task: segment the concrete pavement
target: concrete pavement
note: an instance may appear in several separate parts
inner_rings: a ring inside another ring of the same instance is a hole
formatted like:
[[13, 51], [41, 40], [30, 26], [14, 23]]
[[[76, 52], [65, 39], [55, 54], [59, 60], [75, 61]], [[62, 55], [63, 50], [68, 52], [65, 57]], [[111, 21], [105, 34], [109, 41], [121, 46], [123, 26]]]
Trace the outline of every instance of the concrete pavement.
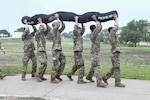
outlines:
[[[105, 88], [100, 87], [96, 87], [96, 83], [92, 83], [88, 82], [87, 84], [77, 84], [77, 76], [73, 76], [74, 81], [69, 81], [69, 79], [64, 75], [61, 76], [63, 80], [63, 81], [58, 84], [54, 84], [50, 83], [50, 75], [45, 75], [44, 77], [48, 79], [48, 80], [41, 82], [37, 82], [36, 78], [32, 78], [30, 74], [27, 74], [27, 79], [26, 81], [22, 81], [21, 79], [21, 75], [19, 74], [12, 76], [7, 76], [2, 80], [0, 80], [0, 100], [150, 100], [150, 81], [142, 80], [136, 80], [126, 79], [122, 79], [122, 83], [126, 85], [126, 87], [124, 88], [115, 87], [114, 84], [114, 79], [112, 78], [108, 80], [109, 83], [107, 87]], [[95, 76], [93, 79], [95, 80]]]

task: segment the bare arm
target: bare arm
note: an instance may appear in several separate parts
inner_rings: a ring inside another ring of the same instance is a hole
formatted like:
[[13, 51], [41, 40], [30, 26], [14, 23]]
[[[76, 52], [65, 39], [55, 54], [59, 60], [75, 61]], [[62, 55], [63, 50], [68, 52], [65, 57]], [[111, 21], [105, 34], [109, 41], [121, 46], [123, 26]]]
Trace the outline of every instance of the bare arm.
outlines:
[[115, 14], [113, 15], [115, 23], [114, 26], [113, 31], [116, 32], [117, 32], [119, 26], [118, 21], [118, 16]]
[[102, 29], [102, 25], [101, 24], [97, 19], [97, 18], [94, 14], [92, 17], [93, 19], [96, 23], [96, 27], [92, 33], [91, 36], [92, 34], [93, 39], [95, 39], [99, 36], [98, 35]]
[[74, 29], [77, 29], [79, 27], [78, 18], [80, 17], [76, 16], [75, 17], [75, 22]]

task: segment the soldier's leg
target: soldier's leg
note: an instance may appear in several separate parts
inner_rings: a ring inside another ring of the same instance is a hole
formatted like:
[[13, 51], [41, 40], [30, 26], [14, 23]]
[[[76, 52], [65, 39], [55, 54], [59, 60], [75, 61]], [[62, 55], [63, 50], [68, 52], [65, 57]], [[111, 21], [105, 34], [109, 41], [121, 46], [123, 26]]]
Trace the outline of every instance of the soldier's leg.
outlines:
[[107, 80], [114, 74], [114, 70], [115, 62], [115, 58], [113, 54], [111, 57], [112, 66], [110, 70], [102, 77], [103, 81], [108, 84]]
[[22, 69], [22, 77], [21, 78], [24, 82], [26, 79], [25, 75], [26, 77], [26, 72], [28, 64], [29, 59], [28, 54], [24, 54], [23, 58], [22, 59], [23, 66]]
[[31, 74], [32, 72], [32, 77], [36, 77], [35, 76], [37, 69], [37, 59], [35, 53], [33, 52], [31, 57], [32, 63], [32, 70]]
[[115, 85], [115, 86], [120, 87], [125, 87], [125, 85], [121, 83], [120, 76], [120, 58], [119, 60], [120, 53], [115, 53], [115, 63], [114, 61], [115, 64], [114, 71]]
[[47, 79], [43, 77], [44, 74], [47, 67], [47, 57], [46, 52], [42, 51], [44, 52], [38, 52], [38, 57], [40, 64], [40, 65], [37, 77], [38, 81], [46, 80]]
[[74, 74], [77, 70], [78, 69], [77, 65], [76, 61], [77, 63], [78, 58], [77, 55], [78, 57], [78, 52], [74, 52], [74, 60], [75, 64], [73, 66], [71, 70], [67, 75], [68, 78], [72, 81], [73, 81], [72, 77], [70, 76], [74, 75]]
[[84, 66], [82, 66], [78, 68], [79, 72], [78, 79], [77, 83], [79, 84], [83, 84], [87, 83], [87, 82], [83, 80], [84, 74]]
[[61, 52], [59, 58], [60, 64], [57, 76], [55, 77], [59, 80], [62, 81], [62, 79], [60, 77], [62, 74], [65, 67], [66, 59], [65, 55]]
[[92, 81], [90, 82], [94, 82], [94, 80], [92, 78], [94, 74], [94, 67], [98, 66], [97, 65], [97, 60], [98, 62], [99, 58], [97, 55], [93, 54], [91, 56], [91, 67], [89, 72], [86, 78], [86, 79]]
[[4, 79], [2, 78], [6, 77], [6, 74], [2, 73], [1, 68], [0, 70], [0, 79]]
[[86, 78], [88, 80], [91, 82], [95, 82], [92, 78], [94, 74], [94, 70], [92, 66], [91, 66], [90, 70]]
[[58, 51], [53, 51], [52, 53], [53, 57], [52, 60], [53, 58], [53, 63], [51, 75], [51, 83], [59, 83], [57, 82], [59, 81], [55, 80], [57, 75], [58, 75], [59, 65], [59, 61], [58, 56], [59, 58], [60, 52]]
[[100, 65], [98, 65], [94, 67], [94, 72], [96, 79], [97, 83], [97, 87], [104, 87], [108, 84], [102, 82], [102, 77], [100, 75]]
[[78, 78], [78, 82], [76, 83], [81, 84], [87, 83], [87, 82], [83, 80], [85, 69], [84, 65], [84, 61], [82, 57], [82, 52], [79, 52], [78, 55], [78, 59], [77, 64], [79, 72]]

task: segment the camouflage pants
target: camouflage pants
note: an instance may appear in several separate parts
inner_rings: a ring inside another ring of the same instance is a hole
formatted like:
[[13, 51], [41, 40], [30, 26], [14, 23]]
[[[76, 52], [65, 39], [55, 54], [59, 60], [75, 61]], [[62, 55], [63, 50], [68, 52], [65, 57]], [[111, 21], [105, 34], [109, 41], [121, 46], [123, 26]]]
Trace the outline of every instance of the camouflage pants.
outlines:
[[120, 53], [114, 53], [113, 55], [112, 53], [111, 59], [112, 63], [112, 67], [109, 71], [105, 76], [106, 79], [110, 78], [114, 73], [115, 82], [120, 82], [120, 61], [119, 56], [120, 58]]
[[24, 53], [24, 55], [22, 59], [23, 67], [22, 66], [22, 71], [25, 75], [26, 72], [29, 60], [31, 59], [32, 63], [32, 72], [30, 73], [35, 74], [37, 67], [37, 60], [36, 56], [34, 52], [27, 52], [29, 53]]
[[75, 63], [76, 64], [74, 64], [70, 73], [67, 74], [71, 75], [75, 75], [74, 74], [77, 70], [78, 68], [79, 71], [78, 80], [82, 80], [84, 76], [84, 61], [82, 57], [82, 52], [76, 51], [74, 53], [74, 57], [75, 61], [74, 59]]
[[96, 52], [96, 53], [91, 54], [91, 67], [89, 72], [86, 78], [88, 79], [92, 79], [93, 75], [95, 75], [97, 82], [98, 83], [102, 82], [101, 81], [100, 70], [100, 64], [99, 53]]
[[42, 78], [45, 73], [45, 71], [47, 67], [47, 55], [46, 51], [38, 51], [37, 54], [40, 65], [38, 73], [38, 77], [41, 78]]
[[51, 78], [52, 80], [56, 78], [56, 76], [60, 76], [62, 73], [64, 69], [66, 61], [66, 57], [65, 56], [62, 52], [63, 51], [61, 51], [56, 50], [52, 52], [53, 58], [53, 65], [51, 74]]

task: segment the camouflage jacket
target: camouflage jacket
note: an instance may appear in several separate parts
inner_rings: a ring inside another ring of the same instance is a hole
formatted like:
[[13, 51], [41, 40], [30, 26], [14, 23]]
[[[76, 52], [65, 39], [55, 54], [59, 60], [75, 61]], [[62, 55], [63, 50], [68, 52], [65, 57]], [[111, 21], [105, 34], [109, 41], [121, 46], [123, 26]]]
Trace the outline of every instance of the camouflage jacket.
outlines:
[[45, 25], [40, 25], [39, 30], [37, 30], [37, 32], [35, 34], [35, 39], [37, 42], [37, 51], [46, 51], [46, 41], [45, 36], [50, 32], [51, 28], [50, 29], [49, 25], [46, 25], [46, 30], [44, 26]]
[[24, 43], [24, 52], [30, 52], [35, 50], [34, 42], [33, 41], [33, 37], [36, 31], [37, 31], [35, 26], [33, 26], [34, 31], [30, 34], [29, 27], [25, 27], [24, 31], [22, 35], [22, 40]]
[[85, 27], [83, 24], [82, 29], [81, 35], [79, 32], [78, 34], [78, 30], [79, 26], [76, 24], [75, 23], [73, 32], [73, 36], [74, 48], [73, 46], [74, 51], [83, 51], [83, 42], [82, 35], [83, 35], [85, 31]]
[[110, 42], [111, 46], [111, 51], [112, 53], [119, 52], [120, 52], [120, 48], [119, 43], [120, 45], [119, 39], [116, 33], [117, 33], [118, 29], [118, 24], [115, 24], [113, 28], [112, 27], [112, 32], [110, 32], [109, 37]]
[[102, 30], [102, 26], [100, 22], [98, 22], [96, 28], [93, 32], [92, 31], [90, 37], [92, 44], [91, 49], [91, 53], [95, 53], [95, 52], [99, 53], [100, 49], [100, 37], [98, 36], [101, 30]]
[[65, 29], [65, 25], [62, 21], [62, 26], [59, 30], [60, 25], [60, 21], [58, 21], [57, 20], [56, 25], [53, 29], [52, 28], [51, 35], [53, 41], [52, 50], [62, 50], [61, 43], [61, 32]]

